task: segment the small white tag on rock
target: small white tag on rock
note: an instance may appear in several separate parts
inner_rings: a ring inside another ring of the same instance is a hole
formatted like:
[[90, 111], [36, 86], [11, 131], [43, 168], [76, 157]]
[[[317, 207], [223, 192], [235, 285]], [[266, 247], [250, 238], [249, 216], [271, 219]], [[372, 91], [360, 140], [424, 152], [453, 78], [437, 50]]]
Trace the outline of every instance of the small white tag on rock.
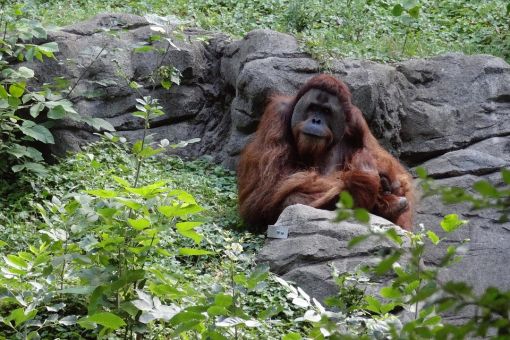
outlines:
[[278, 225], [269, 225], [267, 231], [267, 238], [283, 239], [287, 239], [288, 237], [288, 226]]

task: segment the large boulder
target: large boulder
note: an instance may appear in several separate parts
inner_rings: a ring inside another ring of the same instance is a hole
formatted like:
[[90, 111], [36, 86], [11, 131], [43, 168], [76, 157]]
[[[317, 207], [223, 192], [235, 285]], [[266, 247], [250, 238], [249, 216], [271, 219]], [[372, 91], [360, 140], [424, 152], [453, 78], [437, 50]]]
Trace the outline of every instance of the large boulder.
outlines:
[[[288, 228], [288, 239], [267, 239], [266, 243], [258, 255], [257, 262], [269, 264], [271, 271], [296, 284], [320, 300], [338, 293], [338, 288], [332, 275], [334, 267], [340, 273], [361, 271], [365, 265], [375, 265], [383, 254], [394, 246], [388, 241], [381, 242], [378, 238], [371, 238], [349, 249], [348, 245], [351, 239], [368, 233], [368, 227], [357, 222], [345, 221], [338, 223], [334, 222], [335, 213], [298, 204], [288, 207], [283, 211], [275, 225]], [[371, 215], [371, 227], [383, 230], [389, 228], [395, 228], [399, 234], [404, 235], [404, 231], [390, 222], [378, 216]], [[383, 277], [365, 287], [368, 293], [376, 294], [381, 287], [388, 284], [390, 277]], [[405, 241], [403, 247], [407, 247], [409, 243], [407, 237], [402, 237]]]

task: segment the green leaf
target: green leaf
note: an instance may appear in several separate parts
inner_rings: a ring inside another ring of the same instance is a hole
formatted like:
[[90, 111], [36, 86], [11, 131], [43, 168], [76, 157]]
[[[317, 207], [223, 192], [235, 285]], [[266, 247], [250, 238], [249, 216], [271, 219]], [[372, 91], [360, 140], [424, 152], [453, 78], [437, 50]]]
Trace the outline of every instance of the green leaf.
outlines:
[[145, 53], [154, 50], [154, 47], [149, 45], [145, 45], [145, 46], [138, 47], [134, 49], [134, 52], [137, 53]]
[[231, 305], [233, 303], [233, 299], [231, 295], [229, 295], [220, 293], [215, 296], [215, 304], [219, 306], [227, 307]]
[[199, 221], [189, 221], [187, 222], [180, 222], [176, 224], [177, 229], [182, 231], [191, 230], [203, 224], [203, 222]]
[[30, 115], [34, 118], [36, 118], [39, 114], [44, 108], [44, 104], [40, 102], [39, 102], [31, 106], [29, 111]]
[[362, 242], [367, 239], [370, 235], [360, 235], [355, 237], [354, 237], [349, 241], [348, 246], [350, 248], [351, 248]]
[[110, 312], [101, 312], [81, 319], [77, 322], [80, 324], [84, 322], [92, 322], [113, 330], [118, 329], [126, 325], [122, 318]]
[[0, 84], [0, 97], [4, 99], [6, 99], [10, 96], [9, 95], [3, 85]]
[[402, 245], [403, 241], [401, 237], [394, 228], [389, 228], [385, 233], [385, 234], [388, 238], [394, 242], [399, 245]]
[[130, 183], [126, 180], [120, 177], [113, 175], [112, 177], [114, 180], [115, 181], [119, 184], [124, 187], [130, 187]]
[[340, 201], [344, 208], [348, 209], [352, 209], [354, 205], [354, 202], [352, 196], [347, 191], [343, 191], [340, 195]]
[[42, 125], [38, 125], [30, 120], [25, 120], [20, 128], [20, 129], [25, 135], [29, 136], [38, 141], [40, 141], [46, 144], [54, 144], [54, 140], [52, 134], [47, 128]]
[[369, 223], [370, 219], [370, 216], [367, 210], [362, 208], [356, 208], [358, 209], [354, 209], [354, 215], [355, 219], [362, 223]]
[[160, 82], [162, 86], [162, 87], [167, 90], [169, 90], [171, 88], [172, 84], [172, 82], [168, 80], [164, 79]]
[[417, 167], [415, 170], [416, 173], [420, 179], [426, 179], [428, 176], [428, 174], [425, 168], [421, 167]]
[[137, 89], [143, 87], [143, 86], [139, 84], [135, 81], [131, 81], [129, 84], [130, 88], [135, 89]]
[[136, 219], [137, 220], [129, 218], [128, 219], [128, 223], [135, 229], [140, 231], [145, 229], [149, 227], [150, 225], [150, 221], [144, 218]]
[[213, 252], [202, 249], [184, 248], [179, 248], [179, 254], [183, 256], [193, 256], [210, 255], [215, 253]]
[[11, 84], [9, 87], [9, 92], [13, 97], [18, 98], [22, 97], [22, 96], [25, 91], [26, 83], [22, 82], [18, 82], [20, 83]]
[[295, 332], [290, 332], [292, 333], [288, 333], [282, 337], [282, 340], [302, 340], [302, 336], [300, 334]]
[[20, 76], [26, 79], [29, 79], [34, 77], [34, 72], [32, 69], [22, 66], [17, 71]]
[[11, 254], [3, 257], [6, 264], [17, 269], [27, 269], [28, 267], [28, 265], [26, 261], [15, 255]]
[[51, 119], [61, 119], [65, 117], [67, 113], [65, 109], [62, 105], [57, 105], [49, 110], [47, 116]]
[[203, 236], [194, 231], [193, 228], [202, 224], [202, 222], [181, 222], [176, 224], [176, 227], [179, 234], [185, 237], [191, 238], [196, 244], [198, 244], [202, 241], [203, 237]]
[[203, 210], [204, 209], [197, 205], [192, 205], [182, 206], [178, 205], [172, 206], [162, 206], [158, 207], [158, 211], [167, 217], [171, 218], [174, 217], [183, 216], [191, 214], [197, 213]]
[[389, 299], [396, 299], [401, 297], [402, 295], [402, 293], [397, 289], [390, 286], [391, 287], [385, 287], [381, 288], [379, 294], [380, 292], [381, 297]]
[[32, 172], [38, 175], [44, 175], [48, 173], [48, 170], [42, 164], [33, 162], [24, 162], [24, 163], [13, 166], [12, 169], [13, 172], [18, 172], [23, 170], [27, 170]]
[[141, 204], [135, 201], [118, 197], [116, 199], [122, 204], [134, 210], [138, 210], [143, 207], [142, 206]]
[[102, 189], [97, 189], [95, 190], [87, 190], [86, 193], [87, 193], [94, 196], [102, 198], [113, 198], [118, 196], [118, 192], [112, 190]]
[[510, 184], [510, 170], [508, 169], [503, 169], [501, 170], [502, 178], [506, 184]]
[[83, 117], [81, 117], [81, 120], [90, 126], [92, 126], [95, 130], [99, 131], [103, 130], [112, 132], [116, 130], [115, 129], [112, 124], [105, 120], [101, 118]]
[[404, 9], [401, 4], [396, 4], [393, 8], [391, 13], [392, 13], [393, 16], [401, 16], [404, 10]]
[[367, 304], [364, 308], [370, 311], [380, 314], [381, 312], [381, 302], [377, 299], [375, 297], [368, 295], [367, 294], [364, 298], [364, 299], [367, 303]]
[[408, 10], [409, 15], [415, 19], [418, 19], [420, 14], [420, 6], [416, 6]]
[[207, 309], [207, 314], [210, 316], [216, 316], [225, 315], [223, 316], [229, 315], [229, 314], [228, 310], [225, 307], [214, 305]]
[[[54, 57], [54, 52], [58, 52], [58, 46], [56, 42], [51, 42], [36, 46], [36, 48], [38, 53], [50, 58]], [[37, 59], [42, 60], [42, 56]]]
[[448, 214], [450, 215], [446, 215], [440, 223], [441, 226], [444, 231], [448, 232], [452, 232], [468, 222], [467, 220], [460, 220], [458, 215], [456, 214]]
[[474, 182], [473, 189], [475, 190], [484, 196], [489, 197], [495, 197], [495, 198], [499, 197], [499, 193], [495, 187], [492, 184], [485, 180], [482, 180], [475, 183]]
[[439, 237], [433, 232], [434, 231], [429, 230], [427, 231], [427, 235], [431, 242], [435, 245], [437, 245], [440, 241]]
[[378, 265], [374, 268], [375, 273], [379, 275], [385, 274], [386, 273], [392, 268], [393, 264], [399, 260], [401, 256], [401, 252], [395, 251], [394, 253], [380, 261]]

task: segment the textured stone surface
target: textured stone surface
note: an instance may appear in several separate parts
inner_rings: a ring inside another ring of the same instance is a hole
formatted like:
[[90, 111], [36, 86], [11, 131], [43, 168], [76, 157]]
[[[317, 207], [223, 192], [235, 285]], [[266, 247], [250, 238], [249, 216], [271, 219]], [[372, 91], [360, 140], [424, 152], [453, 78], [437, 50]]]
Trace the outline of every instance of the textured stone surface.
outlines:
[[[151, 132], [156, 140], [166, 138], [173, 141], [198, 137], [203, 140], [179, 152], [188, 157], [208, 155], [229, 168], [235, 168], [239, 154], [256, 128], [268, 97], [273, 93], [292, 94], [308, 79], [320, 71], [320, 65], [308, 55], [299, 50], [296, 40], [291, 36], [267, 30], [255, 30], [241, 40], [231, 41], [225, 36], [196, 30], [186, 30], [184, 40], [172, 39], [180, 49], [170, 48], [163, 61], [158, 53], [134, 53], [133, 48], [146, 41], [152, 33], [145, 18], [130, 15], [104, 14], [85, 22], [51, 33], [48, 38], [59, 43], [58, 61], [33, 64], [39, 82], [47, 82], [57, 76], [64, 76], [74, 84], [81, 77], [71, 97], [79, 114], [105, 118], [123, 135], [133, 140], [141, 135], [141, 122], [131, 116], [137, 95], [117, 73], [119, 66], [127, 77], [144, 85], [142, 92], [159, 98], [166, 114], [153, 123]], [[350, 59], [333, 61], [330, 68], [332, 73], [345, 81], [352, 91], [354, 103], [361, 108], [374, 133], [389, 150], [411, 168], [422, 164], [442, 184], [468, 188], [478, 180], [487, 179], [501, 184], [499, 169], [510, 164], [510, 66], [500, 58], [484, 55], [449, 54], [425, 59], [415, 59], [393, 64], [384, 64]], [[419, 202], [416, 220], [446, 239], [439, 248], [431, 247], [426, 258], [427, 263], [435, 264], [448, 244], [458, 244], [466, 238], [471, 240], [464, 260], [443, 276], [466, 280], [479, 291], [491, 285], [510, 290], [510, 224], [495, 224], [498, 214], [492, 211], [477, 212], [464, 205], [444, 207], [437, 197], [428, 197]], [[274, 261], [275, 270], [284, 270], [287, 278], [308, 277], [307, 289], [322, 296], [329, 288], [314, 291], [316, 282], [330, 279], [323, 264], [314, 263], [318, 259], [335, 262], [340, 268], [352, 269], [357, 261], [353, 254], [348, 261], [334, 256], [347, 253], [345, 245], [347, 238], [357, 229], [350, 225], [330, 227], [327, 232], [321, 229], [326, 217], [302, 221], [304, 230], [318, 230], [316, 234], [293, 238], [303, 253], [297, 253], [295, 243], [289, 243], [275, 250], [289, 254]], [[55, 130], [57, 142], [53, 150], [60, 153], [77, 148], [95, 137], [89, 127], [64, 121]], [[146, 77], [158, 64], [175, 66], [183, 73], [182, 84], [167, 91], [160, 88], [153, 89]], [[446, 235], [440, 231], [439, 222], [444, 214], [457, 212], [470, 223], [456, 233]], [[263, 251], [261, 257], [274, 247], [271, 240]], [[302, 207], [295, 214], [309, 214], [308, 210]], [[205, 34], [208, 43], [194, 38]]]
[[[378, 240], [370, 238], [349, 250], [348, 245], [349, 241], [353, 238], [367, 233], [367, 226], [354, 222], [345, 221], [338, 223], [333, 222], [336, 213], [330, 211], [320, 210], [304, 205], [292, 205], [283, 211], [275, 225], [289, 227], [289, 235], [287, 239], [268, 239], [257, 259], [258, 263], [268, 263], [272, 271], [293, 282], [319, 299], [334, 295], [338, 290], [332, 276], [333, 266], [337, 269], [339, 273], [352, 272], [365, 265], [376, 264], [380, 255], [391, 248], [389, 242], [382, 243]], [[372, 225], [381, 228], [394, 228], [403, 235], [403, 231], [385, 219], [372, 215], [371, 220]], [[366, 287], [369, 292], [375, 294], [387, 282], [388, 278], [384, 278]]]

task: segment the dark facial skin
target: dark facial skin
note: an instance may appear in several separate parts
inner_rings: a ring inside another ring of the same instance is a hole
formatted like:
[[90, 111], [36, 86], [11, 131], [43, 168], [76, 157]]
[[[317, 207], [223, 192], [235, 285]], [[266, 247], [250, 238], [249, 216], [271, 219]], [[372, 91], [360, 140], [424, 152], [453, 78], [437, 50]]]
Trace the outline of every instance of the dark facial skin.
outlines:
[[296, 104], [291, 121], [291, 126], [293, 131], [299, 128], [299, 133], [307, 137], [307, 139], [327, 139], [329, 146], [338, 142], [342, 137], [345, 131], [345, 115], [338, 97], [322, 90], [316, 89], [311, 89], [302, 96]]

